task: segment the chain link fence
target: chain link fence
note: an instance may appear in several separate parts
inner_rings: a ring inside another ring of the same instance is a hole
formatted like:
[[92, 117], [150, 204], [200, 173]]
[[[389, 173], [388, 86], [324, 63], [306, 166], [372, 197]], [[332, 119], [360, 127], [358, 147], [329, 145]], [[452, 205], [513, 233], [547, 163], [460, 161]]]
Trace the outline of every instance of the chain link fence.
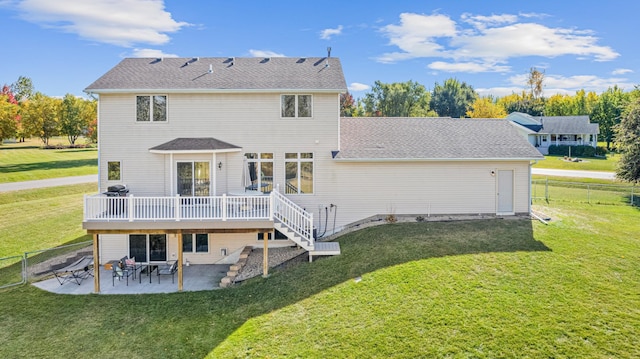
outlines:
[[0, 258], [0, 289], [22, 284], [26, 283], [25, 266], [24, 256], [12, 256], [8, 257]]
[[62, 268], [74, 262], [81, 257], [85, 255], [92, 255], [93, 251], [92, 240], [78, 243], [41, 250], [25, 252], [23, 256], [16, 256], [0, 258], [0, 289], [25, 283], [39, 281], [53, 275], [51, 270]]
[[640, 190], [633, 185], [613, 184], [597, 184], [577, 182], [569, 182], [545, 179], [539, 180], [532, 180], [532, 200], [544, 200], [548, 202], [559, 201], [581, 202], [590, 204], [627, 205], [640, 206]]

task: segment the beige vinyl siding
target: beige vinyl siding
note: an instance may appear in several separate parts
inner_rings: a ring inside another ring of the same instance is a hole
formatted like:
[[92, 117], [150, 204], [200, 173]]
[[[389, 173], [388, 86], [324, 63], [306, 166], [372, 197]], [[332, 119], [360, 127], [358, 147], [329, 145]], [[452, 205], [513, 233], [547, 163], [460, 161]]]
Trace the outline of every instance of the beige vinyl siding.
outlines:
[[[319, 223], [319, 206], [323, 207], [337, 204], [336, 229], [346, 225], [371, 216], [383, 214], [407, 215], [478, 214], [495, 214], [497, 205], [496, 192], [496, 177], [490, 173], [499, 169], [514, 170], [514, 208], [516, 213], [528, 213], [529, 170], [528, 161], [499, 162], [354, 162], [332, 162], [321, 161], [326, 167], [316, 164], [316, 196], [289, 196], [312, 213], [317, 224], [324, 228], [324, 223]], [[334, 212], [329, 214], [329, 229], [332, 229]], [[321, 217], [325, 217], [324, 209]]]
[[[125, 95], [102, 95], [99, 117], [100, 181], [102, 192], [113, 183], [107, 182], [107, 161], [122, 161], [122, 183], [127, 184], [132, 194], [145, 196], [162, 195], [172, 195], [170, 166], [174, 166], [173, 176], [175, 176], [175, 157], [170, 164], [170, 155], [149, 153], [150, 148], [180, 137], [212, 137], [243, 148], [240, 153], [216, 154], [224, 162], [222, 171], [215, 169], [218, 194], [242, 189], [242, 154], [248, 152], [274, 152], [274, 174], [276, 183], [282, 183], [284, 176], [284, 152], [300, 152], [329, 153], [338, 148], [338, 122], [339, 110], [336, 104], [336, 94], [313, 94], [313, 118], [280, 118], [280, 94], [257, 94], [169, 94], [167, 99], [168, 119], [166, 123], [140, 123], [135, 121], [135, 94]], [[180, 155], [182, 160], [189, 155]]]
[[[274, 186], [280, 185], [282, 192], [285, 178], [284, 153], [312, 152], [314, 156], [314, 194], [287, 195], [292, 200], [314, 215], [316, 226], [320, 225], [320, 210], [333, 204], [337, 205], [336, 227], [340, 228], [348, 224], [374, 215], [385, 214], [435, 215], [440, 214], [496, 214], [496, 176], [491, 176], [491, 170], [514, 169], [514, 212], [520, 213], [528, 212], [529, 190], [529, 161], [494, 162], [484, 161], [448, 161], [338, 162], [331, 157], [331, 151], [338, 149], [339, 127], [339, 103], [337, 94], [313, 94], [313, 118], [280, 118], [280, 93], [239, 93], [235, 94], [169, 94], [167, 99], [168, 119], [166, 123], [136, 123], [135, 118], [135, 94], [123, 95], [100, 95], [100, 187], [103, 192], [110, 183], [106, 181], [108, 161], [122, 161], [122, 183], [128, 184], [132, 195], [166, 196], [175, 194], [176, 160], [210, 160], [216, 195], [242, 191], [243, 153], [274, 153]], [[212, 137], [242, 148], [240, 152], [209, 154], [182, 154], [174, 156], [150, 153], [148, 149], [179, 137]], [[219, 247], [211, 246], [212, 256], [219, 255]], [[218, 162], [224, 163], [221, 170], [216, 167]], [[333, 213], [328, 224], [333, 227]]]
[[99, 236], [99, 246], [100, 264], [104, 264], [110, 261], [114, 260], [118, 260], [125, 256], [128, 256], [128, 235], [103, 234]]

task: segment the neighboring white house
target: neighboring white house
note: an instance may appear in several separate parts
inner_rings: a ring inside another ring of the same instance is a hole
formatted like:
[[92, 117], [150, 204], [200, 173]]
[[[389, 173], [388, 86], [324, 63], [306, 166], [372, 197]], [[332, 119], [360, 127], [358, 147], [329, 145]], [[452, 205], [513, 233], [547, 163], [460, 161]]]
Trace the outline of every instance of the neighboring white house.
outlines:
[[[93, 236], [98, 264], [126, 256], [148, 263], [176, 260], [196, 264], [233, 262], [245, 246], [302, 246], [312, 255], [339, 254], [339, 244], [315, 241], [319, 236], [333, 234], [371, 217], [393, 215], [512, 215], [530, 212], [530, 162], [543, 158], [508, 121], [437, 118], [340, 118], [340, 94], [348, 90], [338, 58], [224, 58], [125, 59], [84, 90], [99, 97], [98, 121], [99, 149], [99, 193], [86, 197], [83, 226]], [[118, 185], [125, 185], [128, 192], [119, 190]]]
[[549, 146], [554, 145], [558, 146], [561, 145], [570, 146], [583, 145], [597, 147], [599, 128], [598, 123], [590, 123], [589, 116], [548, 116], [534, 117], [525, 113], [513, 112], [507, 116], [507, 119], [520, 126], [520, 132], [526, 135], [530, 143], [536, 147], [543, 154], [548, 154]]

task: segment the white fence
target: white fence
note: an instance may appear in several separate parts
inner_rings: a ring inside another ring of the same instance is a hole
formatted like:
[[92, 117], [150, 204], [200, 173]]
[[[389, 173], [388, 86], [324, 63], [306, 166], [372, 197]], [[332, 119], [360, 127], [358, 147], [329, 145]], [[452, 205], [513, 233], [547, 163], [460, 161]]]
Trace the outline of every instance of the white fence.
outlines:
[[183, 220], [219, 220], [223, 221], [237, 219], [252, 220], [271, 220], [273, 216], [271, 209], [270, 196], [226, 196], [228, 195], [205, 197], [138, 197], [131, 195], [124, 197], [111, 197], [101, 194], [97, 195], [86, 195], [84, 201], [84, 221], [147, 221], [170, 220], [178, 221]]

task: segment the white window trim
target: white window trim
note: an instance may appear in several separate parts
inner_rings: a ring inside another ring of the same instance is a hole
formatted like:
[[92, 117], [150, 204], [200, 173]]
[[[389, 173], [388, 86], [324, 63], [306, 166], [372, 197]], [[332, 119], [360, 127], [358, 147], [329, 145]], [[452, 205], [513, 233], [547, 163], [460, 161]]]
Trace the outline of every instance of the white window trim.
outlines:
[[[135, 94], [135, 123], [142, 124], [149, 124], [153, 123], [158, 124], [169, 123], [169, 98], [168, 94]], [[157, 121], [153, 120], [153, 103], [152, 96], [163, 96], [166, 98], [165, 107], [165, 113], [166, 121]], [[150, 97], [149, 115], [150, 121], [137, 121], [137, 97], [146, 97]]]
[[[314, 96], [311, 94], [296, 94], [286, 93], [280, 95], [280, 118], [283, 119], [291, 119], [295, 118], [306, 119], [313, 119], [315, 111], [314, 108]], [[300, 117], [298, 114], [298, 100], [299, 96], [310, 96], [311, 102], [311, 116], [305, 117]], [[291, 117], [287, 117], [283, 116], [282, 110], [283, 98], [285, 96], [295, 96], [295, 103], [294, 107], [295, 111], [295, 116]]]
[[[192, 167], [192, 179], [195, 180], [195, 173], [193, 173], [195, 170], [195, 163], [198, 162], [205, 163], [205, 162], [209, 164], [209, 196], [211, 196], [213, 192], [213, 182], [215, 181], [214, 176], [215, 174], [213, 168], [214, 162], [207, 160], [190, 160], [187, 159], [183, 160], [175, 160], [173, 165], [175, 180], [176, 182], [174, 186], [174, 190], [177, 195], [178, 191], [178, 163], [191, 163]], [[195, 185], [193, 189], [195, 190]], [[196, 196], [192, 194], [191, 196]]]
[[[275, 174], [275, 154], [272, 152], [245, 152], [243, 155], [246, 161], [245, 165], [251, 162], [255, 163], [258, 168], [262, 170], [262, 163], [272, 163], [272, 187], [274, 186], [274, 182], [273, 177]], [[257, 173], [257, 177], [258, 185], [257, 190], [262, 191], [262, 178], [261, 173]], [[256, 158], [248, 158], [246, 155], [251, 153], [256, 155]], [[272, 158], [262, 158], [262, 154], [270, 154]], [[248, 171], [248, 169], [243, 169], [243, 171], [246, 170]]]
[[[110, 182], [122, 182], [123, 180], [123, 161], [119, 160], [107, 160], [106, 165], [106, 173], [107, 181]], [[120, 177], [119, 179], [113, 180], [109, 179], [109, 163], [111, 162], [118, 162], [120, 165], [120, 169], [119, 173]]]
[[[297, 163], [298, 183], [297, 190], [298, 188], [298, 193], [287, 193], [285, 188], [285, 194], [292, 195], [314, 195], [316, 191], [315, 178], [316, 180], [315, 169], [315, 157], [316, 157], [314, 152], [285, 152], [284, 158], [285, 168], [285, 183], [286, 181], [286, 164], [289, 162]], [[312, 164], [313, 176], [312, 181], [313, 191], [309, 193], [300, 192], [301, 190], [301, 162], [311, 162]], [[312, 153], [312, 159], [305, 158], [301, 158], [301, 153]], [[293, 153], [297, 154], [297, 158], [286, 158], [286, 154], [291, 154], [289, 153]]]

